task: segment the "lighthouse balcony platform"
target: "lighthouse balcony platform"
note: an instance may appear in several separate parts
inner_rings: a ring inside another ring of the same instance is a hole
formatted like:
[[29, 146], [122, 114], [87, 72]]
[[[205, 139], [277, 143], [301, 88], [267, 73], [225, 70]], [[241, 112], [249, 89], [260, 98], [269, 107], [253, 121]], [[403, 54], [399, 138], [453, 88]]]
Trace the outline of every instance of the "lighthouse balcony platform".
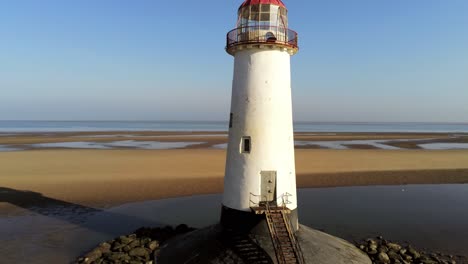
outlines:
[[241, 27], [231, 30], [227, 35], [227, 39], [226, 50], [229, 54], [233, 55], [235, 51], [243, 48], [260, 47], [268, 47], [272, 48], [277, 47], [285, 49], [294, 54], [298, 51], [298, 36], [296, 32], [290, 29], [282, 27], [256, 25], [258, 26], [249, 26]]

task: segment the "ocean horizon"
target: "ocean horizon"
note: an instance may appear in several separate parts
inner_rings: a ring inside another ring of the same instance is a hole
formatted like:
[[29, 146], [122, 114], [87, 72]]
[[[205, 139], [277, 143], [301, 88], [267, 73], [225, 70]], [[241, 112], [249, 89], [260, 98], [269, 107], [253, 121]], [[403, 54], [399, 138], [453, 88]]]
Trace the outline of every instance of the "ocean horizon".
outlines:
[[[182, 132], [201, 131], [228, 131], [228, 121], [104, 121], [17, 121], [13, 120], [11, 121], [0, 121], [0, 133], [14, 133], [69, 132], [92, 132], [115, 131], [178, 131]], [[441, 123], [419, 122], [313, 122], [299, 121], [294, 123], [294, 131], [297, 132], [368, 132], [383, 133], [387, 132], [391, 133], [395, 132], [408, 133], [468, 133], [468, 123]]]

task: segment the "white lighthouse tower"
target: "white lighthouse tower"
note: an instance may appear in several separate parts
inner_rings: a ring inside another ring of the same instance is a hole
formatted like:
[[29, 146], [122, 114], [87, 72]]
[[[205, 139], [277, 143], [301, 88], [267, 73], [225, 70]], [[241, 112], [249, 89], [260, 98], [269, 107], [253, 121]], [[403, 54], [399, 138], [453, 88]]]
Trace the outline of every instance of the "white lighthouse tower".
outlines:
[[287, 9], [281, 0], [247, 0], [239, 7], [237, 27], [228, 33], [226, 51], [234, 57], [234, 72], [229, 130], [229, 138], [220, 224], [219, 223], [170, 240], [162, 247], [154, 262], [163, 264], [234, 263], [301, 264], [309, 263], [360, 264], [371, 264], [370, 259], [354, 246], [342, 240], [304, 226], [298, 224], [292, 110], [290, 70], [290, 57], [298, 51], [297, 33], [288, 28]]
[[245, 226], [246, 228], [254, 226], [261, 218], [256, 215], [252, 208], [265, 204], [287, 207], [293, 228], [298, 229], [293, 127], [290, 68], [290, 57], [298, 51], [297, 33], [288, 28], [287, 9], [281, 0], [247, 0], [239, 7], [238, 14], [237, 27], [228, 33], [226, 51], [234, 57], [234, 71], [227, 155], [221, 224], [228, 227]]

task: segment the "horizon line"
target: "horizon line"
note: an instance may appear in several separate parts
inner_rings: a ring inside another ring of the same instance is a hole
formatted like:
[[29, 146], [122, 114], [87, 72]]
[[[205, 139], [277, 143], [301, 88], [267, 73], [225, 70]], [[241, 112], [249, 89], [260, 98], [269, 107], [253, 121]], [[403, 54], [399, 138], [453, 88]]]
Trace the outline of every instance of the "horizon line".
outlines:
[[[112, 119], [104, 120], [106, 119], [92, 120], [81, 119], [79, 120], [64, 120], [60, 119], [54, 120], [40, 119], [42, 120], [18, 119], [0, 119], [0, 122], [136, 122], [167, 122], [169, 123], [182, 122], [203, 123], [201, 122], [209, 123], [216, 123], [220, 122], [224, 123], [228, 123], [228, 120], [124, 120]], [[343, 124], [447, 124], [468, 125], [468, 121], [453, 122], [435, 121], [317, 121], [300, 120], [296, 121], [293, 121], [293, 123], [305, 123], [328, 124], [334, 124], [338, 123]]]

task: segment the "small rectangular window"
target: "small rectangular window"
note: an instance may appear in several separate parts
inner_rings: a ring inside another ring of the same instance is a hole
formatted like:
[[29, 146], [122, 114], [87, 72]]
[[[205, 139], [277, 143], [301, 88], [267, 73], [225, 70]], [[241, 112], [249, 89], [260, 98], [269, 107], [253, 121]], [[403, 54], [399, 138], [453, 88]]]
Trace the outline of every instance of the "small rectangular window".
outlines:
[[229, 126], [229, 128], [232, 128], [233, 124], [233, 113], [230, 113]]
[[241, 153], [250, 153], [251, 151], [251, 138], [249, 137], [242, 137], [241, 144]]
[[270, 19], [270, 14], [268, 13], [262, 13], [260, 19], [260, 21], [269, 21]]

